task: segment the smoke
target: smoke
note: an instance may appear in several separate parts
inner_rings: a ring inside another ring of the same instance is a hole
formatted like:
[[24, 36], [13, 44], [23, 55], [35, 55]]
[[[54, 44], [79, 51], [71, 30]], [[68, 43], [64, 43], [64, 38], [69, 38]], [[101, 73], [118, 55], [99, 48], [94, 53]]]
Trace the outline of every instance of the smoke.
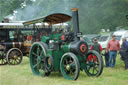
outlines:
[[25, 21], [28, 20], [38, 17], [38, 15], [37, 17], [39, 10], [40, 12], [40, 8], [42, 10], [44, 9], [37, 6], [28, 6], [23, 9], [21, 9], [15, 10], [18, 12], [15, 14], [16, 20], [20, 21], [21, 20]]
[[34, 3], [30, 4], [22, 4], [22, 6], [25, 6], [19, 9], [13, 11], [15, 12], [11, 15], [13, 16], [9, 15], [9, 16], [15, 20], [24, 21], [31, 20], [35, 18], [46, 16], [53, 13], [64, 13], [70, 15], [71, 15], [71, 9], [74, 8], [79, 8], [79, 18], [80, 30], [85, 33], [96, 33], [100, 32], [100, 29], [109, 29], [111, 30], [117, 27], [118, 26], [122, 25], [126, 25], [127, 24], [125, 18], [124, 19], [125, 14], [128, 14], [127, 7], [128, 1], [127, 4], [125, 0], [113, 0], [109, 1], [105, 0], [30, 0]]
[[30, 0], [34, 2], [30, 5], [26, 5], [25, 1], [24, 3], [21, 3], [21, 8], [20, 8], [16, 10], [14, 10], [13, 14], [11, 14], [5, 17], [8, 18], [10, 18], [13, 22], [13, 20], [18, 21], [25, 21], [40, 17], [46, 16], [53, 13], [63, 13], [71, 15], [71, 10], [69, 9], [76, 7], [78, 8], [78, 6], [76, 6], [76, 2], [73, 1], [75, 0], [54, 0], [56, 1], [52, 0], [43, 0], [43, 2], [40, 0]]

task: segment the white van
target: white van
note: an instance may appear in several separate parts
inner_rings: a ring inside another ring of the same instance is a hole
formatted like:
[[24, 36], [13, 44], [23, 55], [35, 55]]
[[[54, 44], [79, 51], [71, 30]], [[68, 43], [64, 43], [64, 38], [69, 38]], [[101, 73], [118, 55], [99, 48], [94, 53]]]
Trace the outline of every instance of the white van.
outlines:
[[104, 50], [106, 48], [109, 41], [110, 40], [111, 40], [112, 33], [108, 34], [101, 35], [98, 41], [99, 41], [99, 43], [102, 47]]
[[117, 40], [118, 40], [121, 46], [122, 43], [122, 38], [126, 37], [124, 38], [128, 39], [128, 30], [118, 30], [120, 31], [116, 31], [112, 34], [115, 35]]

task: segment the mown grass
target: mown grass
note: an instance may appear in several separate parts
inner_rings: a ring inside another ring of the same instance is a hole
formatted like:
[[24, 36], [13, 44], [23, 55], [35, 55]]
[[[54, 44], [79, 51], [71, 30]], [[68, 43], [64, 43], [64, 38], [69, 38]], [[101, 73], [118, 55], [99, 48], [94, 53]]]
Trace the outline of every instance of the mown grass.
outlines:
[[60, 75], [62, 74], [58, 72], [54, 72], [48, 77], [44, 77], [44, 78], [33, 75], [31, 69], [30, 70], [29, 59], [26, 57], [24, 57], [23, 61], [20, 65], [12, 66], [8, 65], [2, 66], [0, 66], [0, 85], [128, 85], [128, 70], [124, 70], [124, 65], [123, 61], [120, 60], [119, 55], [117, 58], [116, 67], [114, 68], [104, 68], [103, 72], [101, 76], [97, 78], [95, 77], [88, 77], [85, 73], [84, 71], [80, 73], [79, 77], [77, 81], [73, 81], [64, 79], [62, 75]]

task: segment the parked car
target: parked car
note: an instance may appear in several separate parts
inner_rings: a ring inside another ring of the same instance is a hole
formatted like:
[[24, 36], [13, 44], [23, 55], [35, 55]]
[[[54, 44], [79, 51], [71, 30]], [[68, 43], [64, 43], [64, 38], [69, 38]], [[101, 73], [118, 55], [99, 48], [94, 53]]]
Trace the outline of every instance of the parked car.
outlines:
[[100, 39], [99, 37], [99, 43], [102, 47], [104, 50], [106, 48], [109, 41], [111, 39], [112, 33], [108, 34], [101, 35]]
[[101, 35], [97, 34], [89, 34], [87, 35], [83, 35], [83, 37], [87, 37], [90, 41], [91, 40], [92, 43], [94, 38], [95, 38], [99, 39]]
[[115, 35], [117, 40], [119, 40], [120, 46], [122, 43], [122, 38], [124, 38], [125, 37], [128, 41], [128, 30], [118, 30], [120, 31], [116, 31], [112, 34]]

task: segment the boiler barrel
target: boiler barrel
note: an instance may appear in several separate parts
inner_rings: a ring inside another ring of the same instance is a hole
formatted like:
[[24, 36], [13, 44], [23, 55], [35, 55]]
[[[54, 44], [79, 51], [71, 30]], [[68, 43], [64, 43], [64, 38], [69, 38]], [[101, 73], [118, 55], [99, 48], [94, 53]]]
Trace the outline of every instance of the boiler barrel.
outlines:
[[6, 46], [6, 48], [20, 48], [24, 46], [25, 45], [21, 42], [6, 42], [4, 43], [0, 43], [2, 45]]

